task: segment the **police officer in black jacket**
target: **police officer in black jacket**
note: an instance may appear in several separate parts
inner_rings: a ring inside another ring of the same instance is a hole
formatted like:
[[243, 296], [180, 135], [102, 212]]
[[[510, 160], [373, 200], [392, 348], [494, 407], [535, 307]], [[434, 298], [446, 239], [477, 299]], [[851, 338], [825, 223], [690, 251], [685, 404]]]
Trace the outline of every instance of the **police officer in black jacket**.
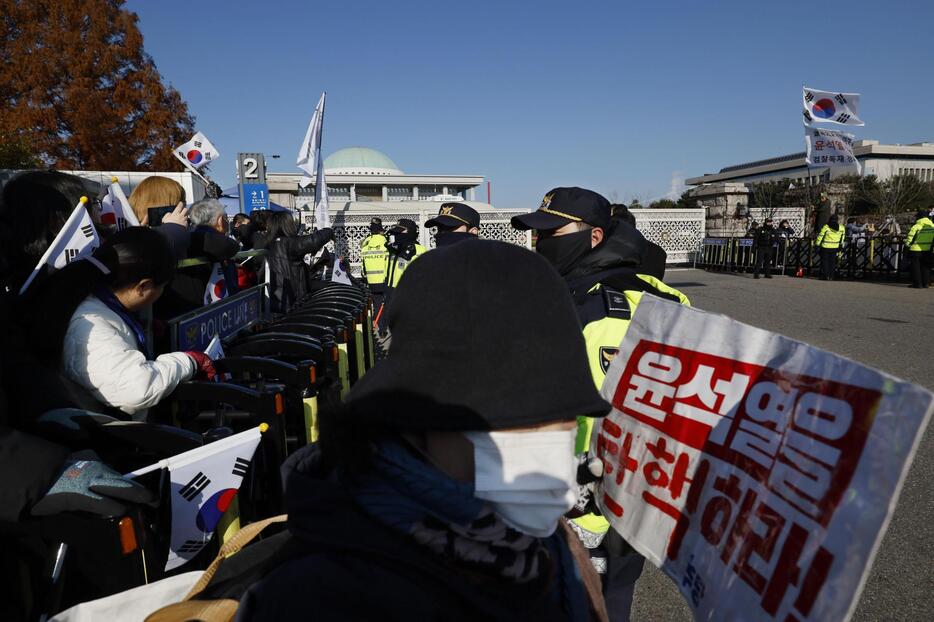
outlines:
[[771, 279], [771, 265], [774, 255], [774, 245], [776, 241], [776, 231], [771, 218], [766, 218], [763, 225], [753, 230], [752, 233], [756, 250], [756, 259], [754, 271], [754, 278], [758, 280], [760, 271], [764, 272], [765, 278]]

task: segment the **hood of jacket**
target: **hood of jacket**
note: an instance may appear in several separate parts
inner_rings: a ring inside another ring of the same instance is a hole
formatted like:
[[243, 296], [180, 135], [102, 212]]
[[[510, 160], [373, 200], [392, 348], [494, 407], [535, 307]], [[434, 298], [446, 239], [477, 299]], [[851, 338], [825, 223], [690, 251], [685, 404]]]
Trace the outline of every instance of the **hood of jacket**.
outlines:
[[603, 242], [584, 255], [565, 277], [568, 281], [574, 281], [584, 276], [617, 268], [636, 268], [641, 264], [647, 250], [647, 242], [643, 235], [634, 227], [627, 223], [620, 220], [613, 220], [611, 226], [606, 233]]

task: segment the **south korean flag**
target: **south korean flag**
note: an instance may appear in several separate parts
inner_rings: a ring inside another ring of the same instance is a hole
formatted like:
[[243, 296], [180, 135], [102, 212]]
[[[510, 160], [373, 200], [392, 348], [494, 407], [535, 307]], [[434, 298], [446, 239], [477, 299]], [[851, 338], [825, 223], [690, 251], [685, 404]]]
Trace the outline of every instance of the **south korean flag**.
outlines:
[[225, 274], [221, 263], [218, 262], [213, 264], [212, 268], [211, 275], [206, 285], [204, 295], [204, 304], [207, 305], [225, 298], [228, 294], [228, 290], [225, 278]]
[[170, 549], [165, 569], [169, 571], [184, 564], [200, 552], [210, 541], [221, 518], [234, 500], [244, 477], [248, 472], [262, 432], [269, 428], [264, 424], [246, 431], [172, 457], [125, 475], [135, 477], [163, 468], [169, 469], [172, 518]]
[[118, 232], [129, 227], [141, 226], [134, 212], [131, 207], [125, 194], [116, 177], [113, 177], [107, 193], [101, 201], [101, 220], [102, 224], [111, 225], [116, 225]]
[[344, 267], [342, 258], [334, 255], [331, 278], [331, 282], [341, 283], [342, 284], [351, 285], [352, 283], [347, 272]]
[[860, 94], [856, 93], [839, 93], [822, 91], [803, 87], [803, 115], [805, 124], [810, 125], [821, 123], [832, 123], [851, 126], [865, 126], [864, 122], [858, 116]]
[[90, 256], [92, 252], [100, 246], [101, 241], [85, 206], [88, 201], [88, 197], [82, 196], [80, 200], [64, 225], [41, 258], [33, 271], [21, 288], [18, 294], [22, 295], [41, 270], [43, 266], [47, 265], [55, 269], [60, 269], [77, 259]]

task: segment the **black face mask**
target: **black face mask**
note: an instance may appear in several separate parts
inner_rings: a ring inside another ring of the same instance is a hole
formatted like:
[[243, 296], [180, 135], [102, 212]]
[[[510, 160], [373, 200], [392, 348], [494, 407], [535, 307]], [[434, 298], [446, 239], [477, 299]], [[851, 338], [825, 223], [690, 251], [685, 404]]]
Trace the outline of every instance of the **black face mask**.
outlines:
[[461, 232], [446, 230], [440, 230], [435, 234], [436, 246], [439, 247], [447, 246], [468, 239], [474, 239], [478, 237], [468, 232]]
[[560, 236], [551, 236], [537, 239], [536, 251], [551, 263], [562, 276], [568, 274], [573, 268], [577, 261], [592, 249], [591, 237], [592, 231], [590, 229]]

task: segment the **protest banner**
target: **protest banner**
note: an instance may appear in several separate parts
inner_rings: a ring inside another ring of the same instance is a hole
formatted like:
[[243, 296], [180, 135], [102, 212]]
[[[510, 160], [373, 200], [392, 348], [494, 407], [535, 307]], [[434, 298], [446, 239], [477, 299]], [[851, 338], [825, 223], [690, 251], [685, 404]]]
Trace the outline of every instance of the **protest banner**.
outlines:
[[641, 301], [601, 390], [614, 409], [597, 425], [590, 450], [604, 462], [604, 475], [596, 496], [606, 518], [632, 546], [674, 580], [698, 619], [806, 621], [846, 620], [851, 615], [895, 505], [899, 491], [932, 410], [932, 395], [928, 391], [815, 347], [741, 323], [646, 295]]
[[805, 127], [806, 153], [806, 164], [810, 166], [843, 167], [855, 166], [858, 174], [862, 171], [860, 163], [854, 155], [853, 148], [854, 135], [841, 131], [829, 130]]

